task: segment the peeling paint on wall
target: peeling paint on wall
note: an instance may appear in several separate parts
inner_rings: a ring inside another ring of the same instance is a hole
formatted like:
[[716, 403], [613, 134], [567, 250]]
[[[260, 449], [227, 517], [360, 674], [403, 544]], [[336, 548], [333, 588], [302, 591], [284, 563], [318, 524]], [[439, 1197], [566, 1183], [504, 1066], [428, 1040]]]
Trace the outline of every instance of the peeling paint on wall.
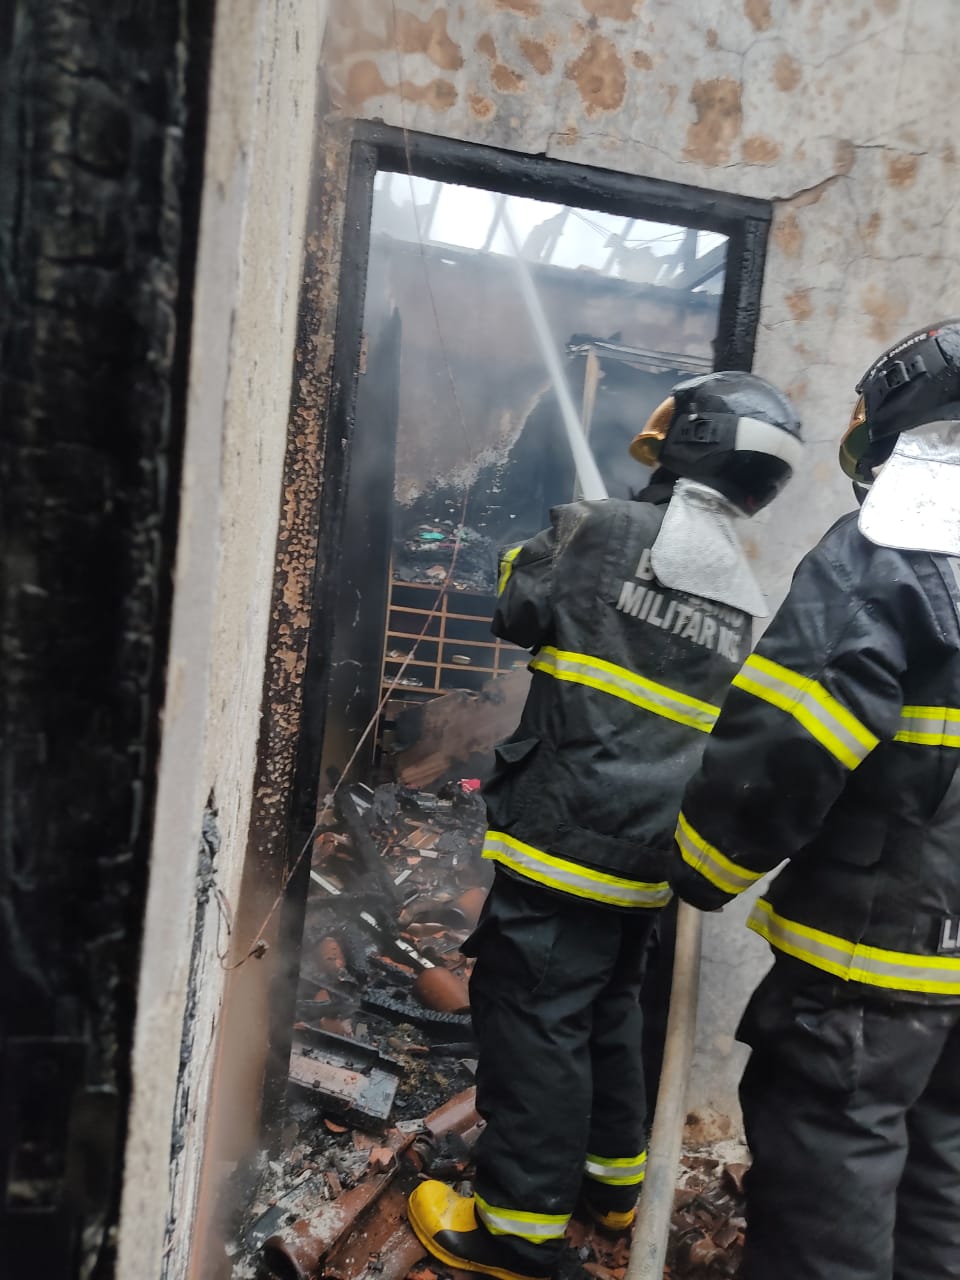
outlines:
[[772, 233], [774, 241], [784, 254], [789, 257], [796, 257], [800, 252], [803, 242], [803, 232], [796, 214], [791, 211], [782, 214], [775, 219]]
[[404, 53], [424, 53], [436, 66], [448, 71], [456, 70], [463, 66], [464, 61], [460, 46], [447, 33], [447, 15], [443, 9], [437, 9], [428, 20], [422, 21], [407, 10], [397, 8], [395, 29], [397, 47]]
[[590, 13], [598, 18], [608, 17], [624, 23], [632, 18], [635, 12], [641, 8], [644, 0], [580, 0], [584, 8]]
[[502, 92], [511, 93], [521, 93], [526, 87], [524, 77], [504, 64], [498, 62], [491, 71], [491, 79], [494, 87]]
[[770, 6], [770, 0], [744, 0], [743, 8], [745, 14], [755, 31], [765, 31], [769, 29], [773, 21]]
[[492, 100], [480, 94], [474, 93], [469, 95], [469, 102], [471, 111], [478, 120], [487, 120], [493, 117], [496, 112], [496, 107]]
[[626, 90], [626, 73], [623, 62], [613, 42], [605, 37], [596, 34], [577, 59], [568, 65], [566, 74], [576, 85], [588, 117], [594, 116], [602, 112], [616, 110], [622, 105]]
[[403, 79], [399, 84], [389, 85], [384, 81], [376, 63], [371, 60], [364, 60], [354, 64], [348, 72], [345, 99], [348, 106], [361, 107], [368, 99], [398, 93], [405, 102], [422, 103], [441, 111], [447, 110], [455, 104], [458, 95], [455, 87], [450, 81], [436, 78], [425, 84], [419, 84]]
[[690, 125], [683, 154], [687, 158], [711, 166], [724, 164], [729, 160], [733, 144], [740, 132], [742, 121], [741, 84], [727, 76], [711, 80], [694, 82], [690, 94], [690, 100], [696, 111], [696, 120]]
[[265, 710], [259, 750], [255, 808], [251, 822], [251, 835], [257, 855], [263, 858], [284, 848], [287, 800], [293, 772], [302, 692], [302, 674], [309, 630], [316, 548], [316, 535], [326, 443], [323, 410], [329, 398], [334, 344], [334, 328], [347, 154], [343, 139], [327, 138], [317, 224], [306, 245], [306, 269], [301, 301], [301, 332], [297, 347], [297, 380], [294, 392], [295, 401], [284, 466], [283, 501], [278, 539], [278, 568], [271, 614], [271, 637], [264, 693]]
[[781, 91], [789, 93], [796, 89], [801, 82], [803, 75], [801, 64], [790, 53], [783, 53], [777, 59], [773, 67], [774, 82]]
[[512, 11], [527, 16], [538, 16], [541, 10], [541, 6], [538, 0], [495, 0], [496, 8], [498, 9]]
[[742, 152], [744, 161], [749, 164], [767, 165], [775, 162], [781, 154], [781, 145], [771, 138], [760, 135], [754, 135], [743, 140]]
[[891, 155], [887, 161], [887, 173], [891, 184], [895, 186], [909, 186], [916, 180], [919, 163], [918, 156], [906, 154], [907, 155]]
[[799, 288], [786, 295], [785, 301], [795, 321], [803, 321], [808, 319], [813, 315], [814, 311], [810, 296], [810, 290], [805, 288]]
[[540, 41], [522, 37], [519, 42], [521, 51], [526, 60], [539, 75], [546, 75], [552, 70], [553, 60], [550, 50], [546, 45]]

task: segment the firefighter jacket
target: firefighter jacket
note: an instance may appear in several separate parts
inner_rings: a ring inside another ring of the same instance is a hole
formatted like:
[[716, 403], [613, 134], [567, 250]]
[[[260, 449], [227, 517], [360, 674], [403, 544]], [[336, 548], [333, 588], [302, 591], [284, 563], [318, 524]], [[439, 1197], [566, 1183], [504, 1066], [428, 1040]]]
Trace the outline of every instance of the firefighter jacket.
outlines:
[[610, 500], [572, 503], [553, 510], [551, 527], [503, 556], [493, 631], [499, 636], [535, 651], [529, 666], [534, 675], [518, 729], [496, 749], [495, 772], [484, 788], [489, 824], [483, 854], [511, 872], [557, 890], [618, 908], [656, 908], [672, 897], [668, 881], [674, 828], [684, 783], [697, 764], [727, 686], [751, 646], [751, 621], [746, 614], [660, 585], [650, 566], [650, 553], [666, 510], [652, 501]]
[[791, 860], [754, 907], [748, 924], [781, 953], [832, 976], [895, 999], [960, 1000], [960, 636], [956, 561], [940, 555], [875, 546], [860, 533], [855, 514], [840, 520], [800, 565], [784, 605], [735, 679], [697, 774], [686, 791], [678, 828], [674, 884], [681, 896], [701, 908], [717, 907], [752, 885], [786, 858]]

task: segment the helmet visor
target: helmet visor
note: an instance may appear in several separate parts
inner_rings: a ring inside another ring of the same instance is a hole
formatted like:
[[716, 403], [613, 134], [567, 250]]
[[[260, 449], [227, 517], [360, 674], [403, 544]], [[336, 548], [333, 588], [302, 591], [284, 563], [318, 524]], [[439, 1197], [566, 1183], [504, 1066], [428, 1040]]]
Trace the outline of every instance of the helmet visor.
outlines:
[[869, 435], [865, 401], [863, 395], [860, 395], [853, 410], [849, 423], [840, 443], [839, 458], [841, 468], [850, 479], [866, 479], [859, 472], [859, 467], [869, 445]]

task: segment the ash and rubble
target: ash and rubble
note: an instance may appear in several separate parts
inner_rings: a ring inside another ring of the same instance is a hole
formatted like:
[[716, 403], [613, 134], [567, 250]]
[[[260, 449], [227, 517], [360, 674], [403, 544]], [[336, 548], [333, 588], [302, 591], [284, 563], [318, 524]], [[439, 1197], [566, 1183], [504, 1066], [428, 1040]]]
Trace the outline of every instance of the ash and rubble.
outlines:
[[365, 1276], [400, 1280], [425, 1253], [405, 1223], [405, 1199], [423, 1171], [444, 1178], [463, 1177], [481, 1121], [475, 1112], [473, 1082], [476, 1060], [467, 987], [470, 963], [459, 949], [475, 924], [493, 872], [480, 856], [485, 820], [478, 779], [448, 782], [435, 793], [395, 785], [343, 787], [325, 810], [326, 822], [315, 841], [303, 942], [282, 1157], [247, 1173], [246, 1210], [230, 1245], [234, 1279], [326, 1275], [352, 1280]]
[[745, 1226], [743, 1177], [749, 1165], [749, 1154], [744, 1144], [727, 1140], [712, 1146], [687, 1151], [681, 1158], [669, 1239], [665, 1280], [726, 1280], [737, 1275], [742, 1255]]
[[[470, 1193], [471, 1150], [484, 1125], [475, 1109], [476, 1048], [471, 1031], [467, 985], [471, 963], [460, 950], [478, 917], [493, 870], [480, 858], [485, 818], [477, 779], [459, 779], [430, 792], [395, 784], [343, 787], [325, 811], [327, 824], [315, 838], [281, 1158], [238, 1173], [237, 1198], [247, 1209], [233, 1225], [232, 1280], [301, 1280], [320, 1275], [346, 1280], [453, 1280], [456, 1274], [427, 1256], [406, 1222], [405, 1199], [421, 1176], [439, 1177]], [[742, 1164], [725, 1162], [722, 1151], [685, 1154], [676, 1194], [666, 1276], [673, 1280], [718, 1280], [735, 1275], [743, 1239]], [[624, 1280], [630, 1244], [575, 1216], [568, 1230], [560, 1280]]]
[[[437, 584], [446, 583], [452, 565], [453, 574], [449, 584], [455, 591], [468, 589], [492, 594], [496, 590], [498, 547], [494, 540], [474, 528], [457, 523], [455, 519], [433, 519], [420, 524], [407, 536], [395, 538], [393, 545], [393, 572], [396, 577], [405, 582]], [[453, 504], [448, 504], [452, 514], [456, 514]]]

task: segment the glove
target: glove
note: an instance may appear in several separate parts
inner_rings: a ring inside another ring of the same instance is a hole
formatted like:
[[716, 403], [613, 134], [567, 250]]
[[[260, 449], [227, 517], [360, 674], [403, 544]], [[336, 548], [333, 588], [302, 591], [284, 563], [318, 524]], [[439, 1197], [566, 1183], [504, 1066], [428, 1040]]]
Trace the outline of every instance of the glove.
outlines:
[[686, 864], [677, 848], [673, 867], [671, 869], [670, 880], [674, 893], [685, 902], [701, 911], [710, 912], [721, 910], [734, 896], [720, 889]]

